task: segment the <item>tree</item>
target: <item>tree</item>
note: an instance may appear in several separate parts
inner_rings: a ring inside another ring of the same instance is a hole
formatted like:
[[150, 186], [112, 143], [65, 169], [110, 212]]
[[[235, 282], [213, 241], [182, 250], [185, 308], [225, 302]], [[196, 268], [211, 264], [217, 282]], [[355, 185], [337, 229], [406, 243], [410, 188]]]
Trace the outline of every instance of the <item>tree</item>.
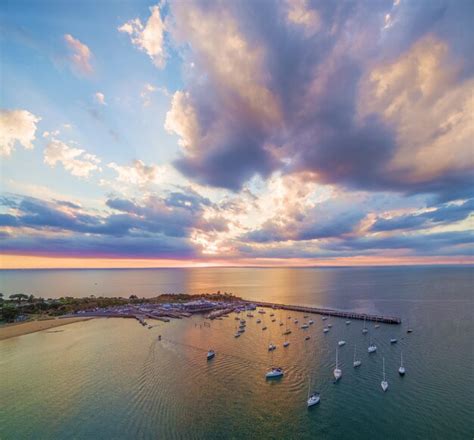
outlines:
[[19, 305], [22, 301], [23, 300], [27, 300], [29, 296], [22, 293], [18, 293], [20, 294], [13, 294], [8, 297], [12, 300], [16, 300], [18, 303]]
[[19, 312], [16, 308], [9, 306], [5, 306], [3, 307], [2, 308], [2, 316], [5, 321], [9, 322], [13, 322], [17, 316], [18, 316]]

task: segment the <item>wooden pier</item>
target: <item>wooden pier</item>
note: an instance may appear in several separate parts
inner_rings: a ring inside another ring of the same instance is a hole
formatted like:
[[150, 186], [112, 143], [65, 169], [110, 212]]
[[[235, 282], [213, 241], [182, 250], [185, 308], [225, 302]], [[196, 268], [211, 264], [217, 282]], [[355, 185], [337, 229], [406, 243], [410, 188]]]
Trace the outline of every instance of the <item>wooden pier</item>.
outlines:
[[259, 307], [265, 307], [275, 309], [280, 309], [299, 312], [317, 314], [328, 316], [332, 316], [350, 319], [362, 320], [378, 322], [390, 324], [401, 324], [401, 319], [397, 317], [381, 315], [377, 315], [338, 310], [303, 306], [280, 304], [276, 303], [262, 302], [248, 301], [248, 303], [252, 303]]

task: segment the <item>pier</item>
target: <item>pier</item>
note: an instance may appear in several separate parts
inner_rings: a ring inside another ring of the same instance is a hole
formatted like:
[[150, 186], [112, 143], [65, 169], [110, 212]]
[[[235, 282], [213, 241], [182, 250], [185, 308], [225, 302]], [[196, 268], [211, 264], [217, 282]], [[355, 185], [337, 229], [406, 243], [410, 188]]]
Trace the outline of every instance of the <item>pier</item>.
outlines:
[[265, 302], [247, 301], [260, 307], [265, 307], [275, 309], [280, 309], [299, 312], [339, 317], [348, 319], [363, 320], [391, 324], [401, 324], [401, 318], [392, 316], [379, 315], [360, 313], [355, 312], [321, 308], [302, 306], [281, 304]]

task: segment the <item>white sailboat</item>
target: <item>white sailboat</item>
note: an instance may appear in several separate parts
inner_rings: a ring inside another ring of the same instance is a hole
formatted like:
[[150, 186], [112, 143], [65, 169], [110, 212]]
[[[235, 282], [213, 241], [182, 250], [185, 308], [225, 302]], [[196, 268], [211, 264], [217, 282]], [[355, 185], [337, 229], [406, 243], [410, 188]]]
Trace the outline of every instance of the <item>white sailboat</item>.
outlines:
[[405, 374], [406, 371], [404, 366], [403, 365], [403, 354], [401, 351], [401, 361], [400, 366], [398, 370], [400, 376], [406, 375]]
[[336, 348], [336, 364], [335, 368], [333, 372], [336, 381], [338, 381], [342, 376], [342, 371], [338, 366], [338, 348]]
[[387, 380], [386, 382], [385, 372], [385, 368], [384, 357], [383, 359], [383, 380], [381, 382], [381, 386], [383, 391], [386, 392], [389, 386]]
[[[279, 367], [272, 366], [266, 373], [266, 379], [272, 379], [281, 378], [284, 374], [283, 368]], [[273, 366], [273, 349], [271, 352], [271, 362]]]
[[372, 353], [376, 352], [377, 348], [375, 344], [372, 341], [372, 339], [370, 339], [370, 344], [368, 348], [368, 353]]
[[356, 360], [356, 344], [354, 347], [354, 352], [353, 367], [356, 368], [360, 366], [361, 365], [361, 361], [360, 360]]
[[368, 330], [366, 326], [366, 318], [364, 315], [364, 326], [362, 330], [363, 335], [364, 334], [368, 333]]
[[311, 381], [310, 379], [308, 389], [307, 403], [307, 407], [309, 408], [319, 403], [320, 401], [320, 394], [317, 392], [313, 392], [310, 396]]
[[[338, 341], [338, 345], [341, 347], [345, 345], [346, 343], [345, 339], [340, 340]], [[344, 327], [344, 333], [346, 332]]]

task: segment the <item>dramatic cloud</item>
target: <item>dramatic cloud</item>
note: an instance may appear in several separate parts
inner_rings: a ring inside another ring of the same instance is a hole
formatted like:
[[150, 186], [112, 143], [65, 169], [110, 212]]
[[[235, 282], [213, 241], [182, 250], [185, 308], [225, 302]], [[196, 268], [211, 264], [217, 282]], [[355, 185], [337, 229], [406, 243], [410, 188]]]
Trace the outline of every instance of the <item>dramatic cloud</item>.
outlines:
[[76, 71], [84, 75], [89, 75], [93, 72], [93, 68], [91, 62], [92, 57], [92, 53], [87, 45], [83, 43], [69, 34], [65, 34], [64, 39], [68, 48], [70, 52], [69, 58]]
[[308, 171], [317, 182], [342, 185], [348, 188], [397, 191], [405, 193], [434, 193], [445, 199], [455, 199], [468, 193], [472, 180], [473, 159], [471, 143], [474, 125], [472, 95], [474, 67], [469, 56], [473, 49], [474, 34], [466, 16], [473, 17], [472, 4], [461, 1], [454, 5], [448, 2], [317, 2], [301, 0], [291, 0], [275, 4], [243, 2], [171, 2], [170, 7], [174, 25], [170, 31], [176, 41], [182, 45], [185, 62], [194, 67], [187, 72], [185, 89], [175, 93], [165, 124], [166, 129], [179, 137], [183, 156], [175, 163], [182, 172], [201, 183], [237, 190], [256, 174], [266, 177], [273, 171], [295, 172]]
[[98, 92], [94, 94], [94, 97], [95, 101], [101, 105], [107, 105], [105, 99], [105, 95], [103, 93], [99, 92]]
[[[210, 201], [188, 190], [187, 194], [177, 192], [171, 193], [166, 197], [149, 197], [142, 200], [113, 198], [107, 201], [107, 206], [114, 212], [90, 213], [76, 204], [65, 201], [48, 201], [31, 197], [9, 196], [0, 199], [0, 206], [5, 212], [0, 214], [0, 228], [5, 228], [9, 231], [2, 241], [2, 248], [14, 253], [23, 252], [42, 253], [48, 249], [45, 245], [59, 244], [49, 248], [49, 253], [91, 256], [103, 255], [116, 256], [130, 256], [137, 255], [156, 258], [174, 255], [184, 257], [197, 255], [196, 245], [192, 245], [188, 237], [196, 227], [211, 231], [223, 227], [217, 219], [203, 219], [203, 206], [209, 205]], [[40, 244], [42, 236], [45, 244]]]
[[0, 110], [0, 156], [9, 156], [14, 150], [16, 142], [27, 149], [33, 149], [33, 142], [35, 139], [37, 124], [41, 119], [33, 114], [26, 110]]
[[56, 139], [53, 139], [47, 146], [44, 151], [44, 162], [49, 166], [54, 167], [58, 163], [62, 164], [65, 169], [70, 172], [73, 176], [87, 178], [94, 171], [100, 170], [99, 163], [100, 163], [100, 159], [94, 155], [86, 152], [87, 151], [69, 146], [63, 142]]
[[144, 26], [139, 18], [132, 19], [118, 28], [119, 31], [129, 35], [133, 44], [140, 50], [146, 53], [151, 59], [156, 67], [163, 68], [166, 62], [166, 53], [164, 45], [164, 40], [165, 24], [161, 17], [160, 9], [160, 5], [150, 7], [151, 14], [146, 24]]

